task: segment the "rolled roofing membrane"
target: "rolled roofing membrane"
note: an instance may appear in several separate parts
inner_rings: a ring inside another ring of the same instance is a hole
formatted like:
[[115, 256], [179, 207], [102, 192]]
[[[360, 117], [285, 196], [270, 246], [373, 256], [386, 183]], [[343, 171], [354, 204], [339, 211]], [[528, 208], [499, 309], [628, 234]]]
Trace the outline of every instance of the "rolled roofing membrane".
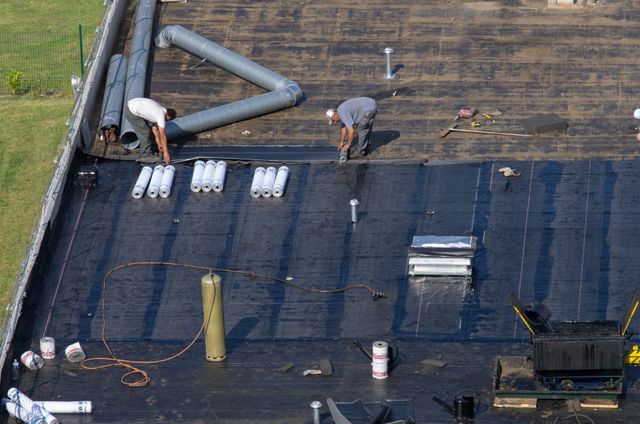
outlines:
[[227, 165], [225, 161], [219, 161], [216, 165], [215, 171], [213, 179], [213, 192], [222, 192], [224, 188], [224, 184], [225, 180]]
[[190, 186], [192, 192], [198, 192], [202, 189], [204, 170], [205, 172], [205, 162], [200, 160], [195, 162], [194, 167], [192, 178]]

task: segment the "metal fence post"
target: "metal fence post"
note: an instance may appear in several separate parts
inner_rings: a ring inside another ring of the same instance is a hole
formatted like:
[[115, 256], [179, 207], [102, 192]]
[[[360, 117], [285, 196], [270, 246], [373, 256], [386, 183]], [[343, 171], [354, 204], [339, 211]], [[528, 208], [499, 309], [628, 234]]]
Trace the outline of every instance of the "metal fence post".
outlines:
[[80, 66], [81, 76], [84, 77], [84, 61], [83, 40], [83, 31], [81, 23], [79, 26], [79, 46], [80, 62]]

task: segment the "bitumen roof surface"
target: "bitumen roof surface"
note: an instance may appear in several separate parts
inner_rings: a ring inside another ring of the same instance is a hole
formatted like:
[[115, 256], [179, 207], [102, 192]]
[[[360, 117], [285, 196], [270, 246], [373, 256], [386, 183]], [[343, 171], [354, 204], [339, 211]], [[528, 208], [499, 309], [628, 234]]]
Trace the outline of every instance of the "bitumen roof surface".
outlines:
[[[2, 387], [16, 386], [36, 400], [92, 400], [93, 414], [59, 416], [63, 423], [145, 422], [306, 423], [311, 419], [310, 401], [323, 401], [322, 418], [328, 423], [327, 397], [339, 402], [411, 400], [417, 423], [451, 423], [452, 417], [432, 396], [450, 401], [463, 390], [475, 391], [480, 404], [475, 423], [552, 423], [571, 414], [564, 402], [540, 403], [537, 409], [500, 409], [492, 406], [493, 375], [497, 355], [531, 355], [530, 335], [508, 301], [512, 292], [525, 302], [542, 301], [557, 320], [620, 320], [636, 286], [640, 263], [636, 257], [640, 228], [635, 207], [640, 199], [640, 171], [635, 136], [629, 131], [637, 88], [636, 20], [640, 6], [632, 2], [569, 8], [550, 8], [542, 1], [466, 2], [264, 2], [234, 1], [221, 4], [193, 0], [159, 5], [156, 28], [179, 23], [298, 82], [306, 97], [300, 106], [170, 143], [175, 159], [216, 155], [215, 151], [241, 149], [269, 155], [230, 160], [223, 193], [191, 193], [190, 188], [192, 162], [178, 162], [171, 197], [132, 199], [131, 192], [141, 168], [133, 161], [97, 160], [98, 184], [89, 190], [69, 183], [31, 282], [10, 355], [37, 348], [42, 335], [56, 338], [57, 356], [38, 371], [23, 370], [18, 382], [10, 382], [6, 363]], [[259, 93], [255, 86], [206, 64], [189, 69], [200, 61], [176, 49], [153, 50], [149, 95], [185, 114]], [[146, 361], [169, 357], [182, 350], [197, 334], [203, 318], [200, 278], [213, 268], [222, 276], [227, 359], [220, 363], [206, 362], [203, 337], [183, 354], [167, 362], [139, 366], [147, 371], [151, 382], [142, 388], [120, 384], [124, 369], [116, 367], [90, 371], [67, 361], [61, 349], [78, 340], [89, 358], [109, 356], [103, 338], [118, 358]], [[370, 158], [339, 165], [324, 157], [337, 142], [337, 130], [323, 119], [324, 110], [343, 98], [393, 91], [399, 87], [401, 94], [381, 99]], [[477, 236], [472, 284], [408, 279], [407, 252], [415, 235]], [[568, 120], [568, 130], [520, 138], [453, 133], [439, 137], [462, 106], [494, 114], [476, 129], [522, 132], [518, 119], [552, 112]], [[627, 367], [624, 395], [618, 409], [582, 410], [597, 423], [630, 423], [639, 419], [638, 371]], [[253, 199], [249, 192], [255, 167], [286, 164], [291, 170], [283, 198]], [[369, 349], [375, 340], [387, 340], [399, 356], [386, 380], [372, 379], [370, 362], [354, 344], [355, 339]], [[383, 47], [392, 46], [399, 79], [384, 81]], [[302, 375], [324, 359], [333, 365], [332, 376]], [[268, 153], [269, 145], [294, 147], [297, 157]], [[351, 223], [350, 199], [359, 199], [358, 224]], [[498, 171], [505, 166], [517, 170], [520, 176], [506, 177]], [[447, 362], [445, 367], [424, 367], [425, 359]], [[126, 28], [119, 45], [127, 50]], [[75, 165], [94, 161], [79, 156]], [[375, 301], [371, 291], [385, 293]], [[628, 332], [637, 332], [637, 318]]]

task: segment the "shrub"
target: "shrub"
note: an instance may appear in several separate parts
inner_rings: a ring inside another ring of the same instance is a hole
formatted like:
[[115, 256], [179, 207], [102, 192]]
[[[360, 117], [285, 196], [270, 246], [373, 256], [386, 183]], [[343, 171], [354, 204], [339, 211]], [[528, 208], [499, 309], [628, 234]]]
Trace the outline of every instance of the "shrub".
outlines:
[[26, 90], [24, 86], [24, 73], [16, 70], [11, 70], [6, 73], [5, 78], [6, 82], [9, 87], [10, 93], [16, 95], [24, 93]]

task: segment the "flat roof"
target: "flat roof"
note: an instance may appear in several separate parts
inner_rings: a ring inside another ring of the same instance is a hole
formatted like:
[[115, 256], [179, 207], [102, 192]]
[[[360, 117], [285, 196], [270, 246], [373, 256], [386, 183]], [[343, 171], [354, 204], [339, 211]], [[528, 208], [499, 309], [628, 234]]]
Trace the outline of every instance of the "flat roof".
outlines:
[[[640, 269], [636, 256], [640, 225], [635, 209], [640, 197], [637, 141], [629, 128], [637, 96], [636, 20], [640, 8], [611, 2], [586, 7], [548, 8], [546, 2], [345, 2], [292, 4], [276, 2], [233, 1], [222, 4], [192, 0], [185, 3], [158, 3], [156, 26], [180, 24], [298, 82], [306, 97], [299, 106], [171, 142], [176, 160], [244, 151], [261, 156], [230, 159], [223, 193], [191, 193], [191, 162], [177, 163], [173, 190], [169, 199], [133, 199], [130, 194], [141, 167], [131, 161], [98, 160], [99, 185], [89, 191], [70, 184], [64, 191], [60, 212], [39, 258], [12, 348], [14, 354], [35, 348], [43, 334], [56, 338], [57, 356], [38, 372], [24, 371], [16, 385], [35, 400], [93, 400], [93, 414], [64, 416], [64, 423], [117, 422], [154, 422], [301, 423], [311, 419], [310, 402], [330, 397], [337, 401], [412, 399], [417, 423], [449, 423], [452, 416], [430, 398], [434, 395], [449, 401], [464, 388], [476, 391], [482, 403], [476, 423], [541, 423], [569, 413], [564, 404], [542, 405], [536, 410], [509, 410], [490, 407], [496, 356], [531, 354], [529, 335], [508, 302], [512, 292], [525, 302], [544, 301], [558, 320], [622, 319]], [[89, 357], [108, 355], [101, 338], [104, 315], [107, 340], [119, 358], [147, 360], [174, 355], [195, 336], [203, 318], [200, 279], [206, 271], [159, 265], [128, 266], [113, 272], [103, 288], [105, 275], [115, 267], [136, 262], [168, 262], [251, 272], [253, 276], [222, 271], [228, 357], [223, 363], [206, 362], [202, 338], [180, 358], [144, 367], [152, 381], [142, 389], [121, 385], [122, 368], [88, 371], [66, 361], [61, 348], [78, 340]], [[184, 115], [260, 93], [260, 89], [178, 49], [152, 49], [148, 95]], [[407, 252], [415, 235], [476, 236], [478, 241], [472, 285], [407, 279]], [[380, 94], [371, 158], [340, 165], [327, 160], [337, 143], [337, 128], [327, 126], [323, 110], [348, 97]], [[480, 128], [460, 119], [461, 128], [520, 133], [520, 119], [553, 112], [569, 122], [567, 130], [527, 138], [455, 133], [439, 138], [461, 107], [478, 107]], [[249, 190], [255, 166], [286, 164], [292, 172], [283, 198], [252, 199]], [[624, 397], [618, 410], [582, 410], [597, 422], [628, 423], [638, 415], [637, 369], [628, 367]], [[370, 362], [353, 343], [356, 339], [369, 349], [375, 340], [386, 340], [400, 355], [387, 381], [372, 379]], [[384, 47], [392, 47], [399, 80], [384, 80]], [[331, 377], [301, 375], [326, 357], [335, 370]], [[352, 225], [349, 199], [359, 199], [359, 223]], [[355, 283], [386, 294], [376, 301], [365, 287], [344, 290]], [[505, 177], [498, 171], [504, 166], [518, 170], [521, 176]], [[446, 367], [424, 367], [424, 359], [446, 361]], [[117, 46], [126, 52], [129, 39], [125, 28]], [[316, 293], [304, 287], [341, 292]]]

